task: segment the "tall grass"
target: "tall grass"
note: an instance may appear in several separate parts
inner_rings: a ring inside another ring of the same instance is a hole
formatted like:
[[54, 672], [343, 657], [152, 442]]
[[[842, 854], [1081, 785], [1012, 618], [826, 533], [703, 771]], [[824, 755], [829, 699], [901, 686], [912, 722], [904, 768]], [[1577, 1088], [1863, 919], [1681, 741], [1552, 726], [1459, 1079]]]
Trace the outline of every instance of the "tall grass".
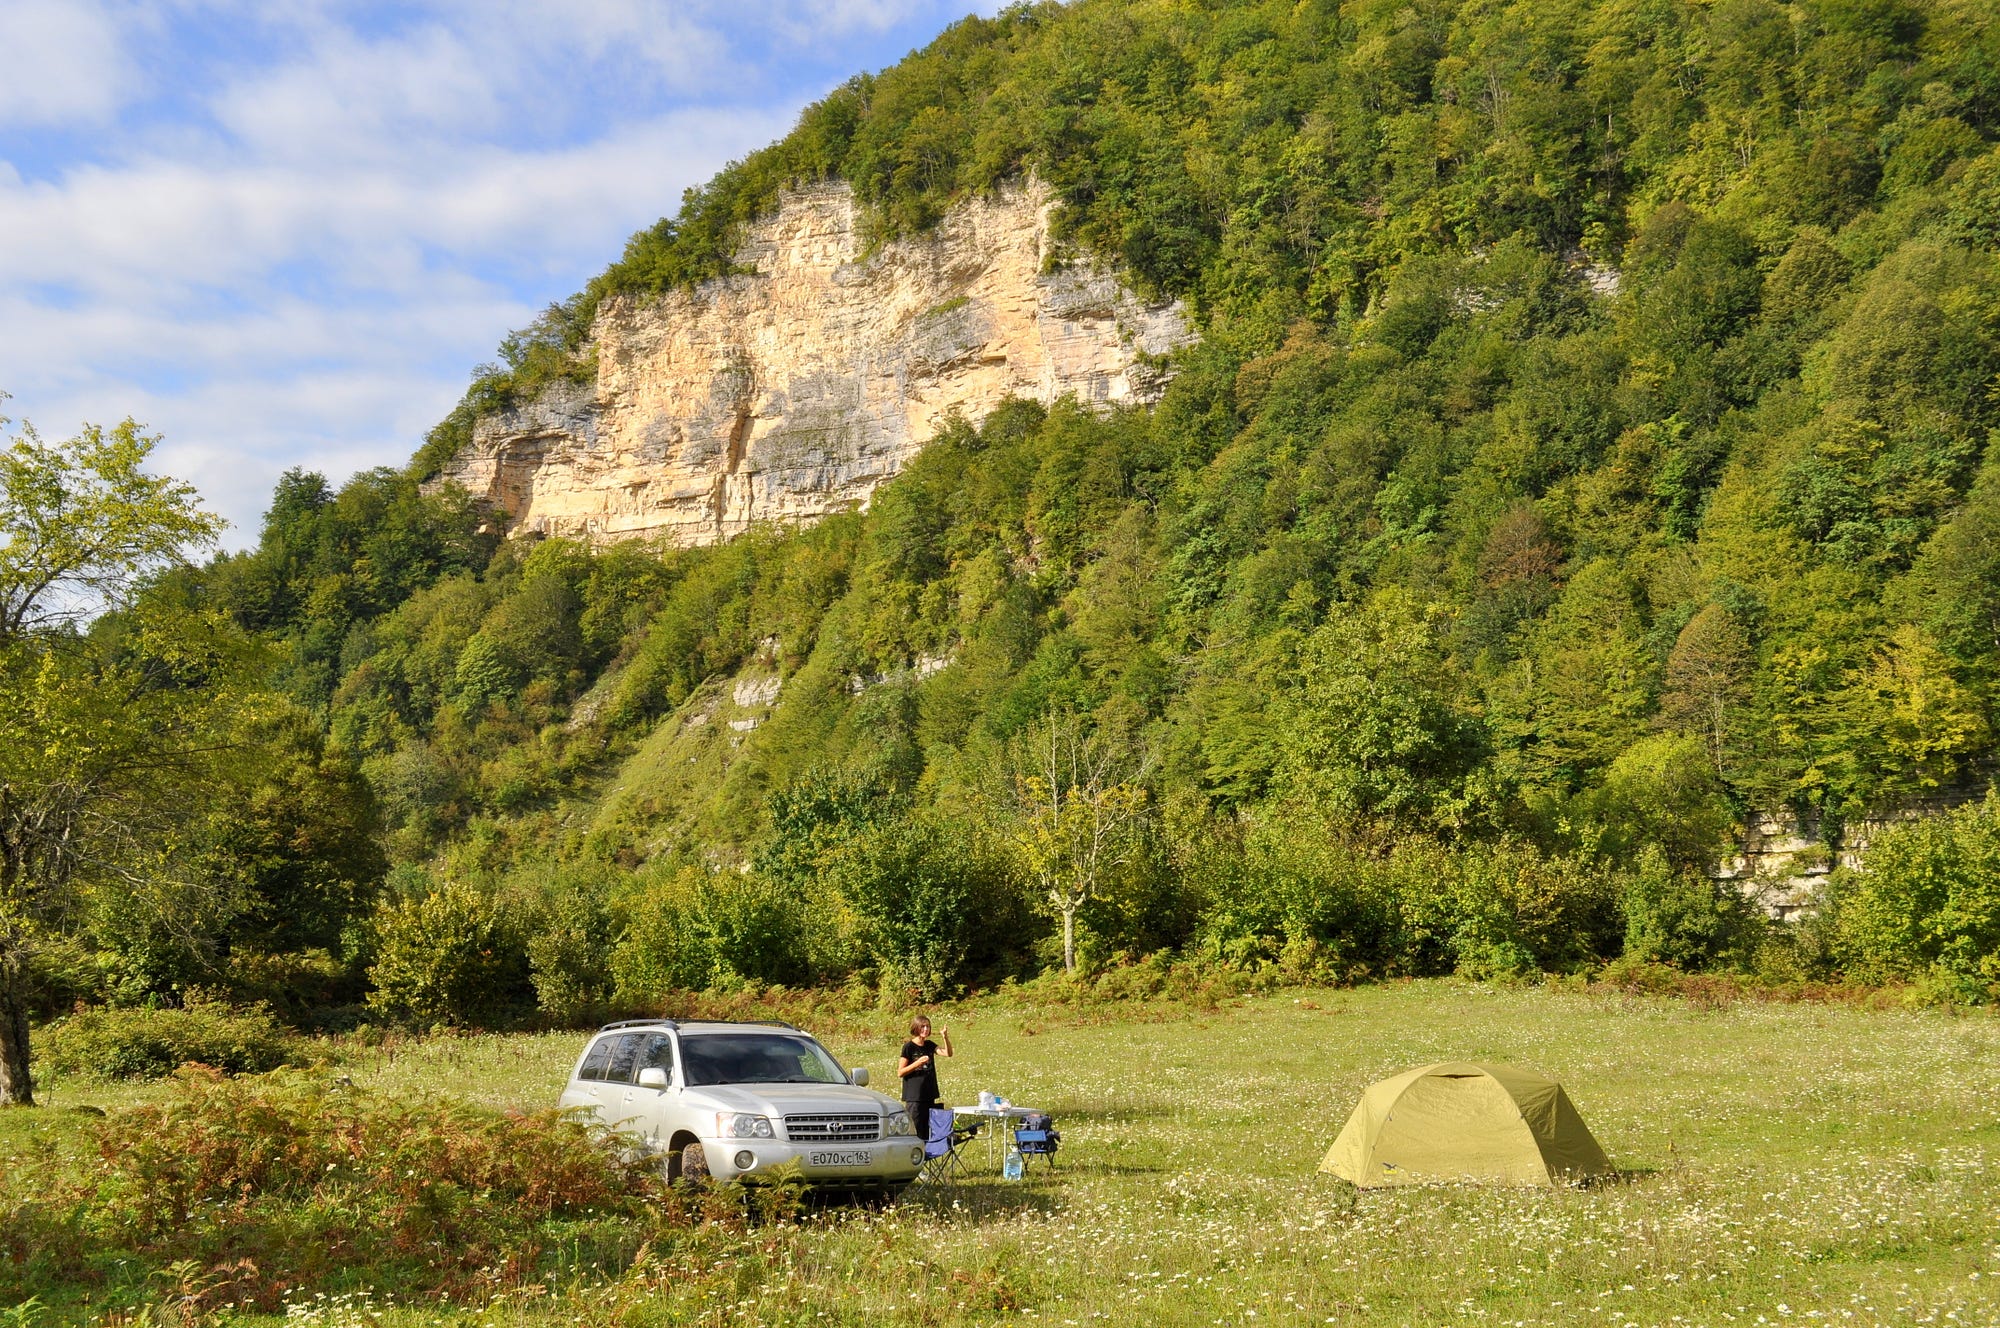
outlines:
[[[294, 1074], [231, 1083], [200, 1077], [104, 1090], [136, 1104], [101, 1119], [47, 1112], [0, 1115], [0, 1303], [39, 1295], [36, 1328], [128, 1315], [377, 1328], [729, 1325], [1271, 1325], [1555, 1324], [2000, 1323], [2000, 1020], [1985, 1016], [1695, 993], [1694, 1001], [1611, 987], [1534, 988], [1416, 982], [1189, 1000], [1046, 1001], [1026, 987], [934, 1010], [960, 1052], [942, 1066], [951, 1101], [991, 1088], [1056, 1113], [1065, 1143], [1053, 1166], [1009, 1185], [977, 1140], [971, 1178], [880, 1211], [832, 1208], [748, 1216], [729, 1194], [679, 1195], [547, 1112], [581, 1043], [575, 1034], [404, 1040], [349, 1061], [352, 1089]], [[1359, 1193], [1314, 1168], [1364, 1084], [1407, 1066], [1456, 1057], [1514, 1061], [1558, 1076], [1623, 1174], [1618, 1184], [1544, 1193], [1451, 1186]], [[905, 1012], [864, 1003], [815, 1028], [841, 1060], [889, 1075]]]
[[649, 1241], [692, 1227], [714, 1204], [701, 1193], [670, 1190], [653, 1162], [552, 1111], [498, 1112], [433, 1094], [383, 1095], [342, 1080], [291, 1074], [231, 1080], [212, 1070], [181, 1070], [161, 1099], [94, 1118], [57, 1145], [9, 1159], [0, 1215], [0, 1299], [92, 1287], [114, 1292], [138, 1270], [174, 1283], [182, 1308], [278, 1310], [292, 1289], [349, 1285], [394, 1287], [405, 1296], [458, 1299], [588, 1267], [618, 1267]]

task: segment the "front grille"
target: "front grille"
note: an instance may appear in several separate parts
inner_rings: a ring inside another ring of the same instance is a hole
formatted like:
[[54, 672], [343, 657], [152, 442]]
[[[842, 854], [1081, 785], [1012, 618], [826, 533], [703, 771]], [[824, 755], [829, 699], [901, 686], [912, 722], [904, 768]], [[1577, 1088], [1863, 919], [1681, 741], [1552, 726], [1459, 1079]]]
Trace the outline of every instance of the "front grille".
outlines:
[[864, 1142], [878, 1140], [881, 1130], [881, 1117], [871, 1114], [791, 1115], [783, 1118], [788, 1139], [795, 1142]]

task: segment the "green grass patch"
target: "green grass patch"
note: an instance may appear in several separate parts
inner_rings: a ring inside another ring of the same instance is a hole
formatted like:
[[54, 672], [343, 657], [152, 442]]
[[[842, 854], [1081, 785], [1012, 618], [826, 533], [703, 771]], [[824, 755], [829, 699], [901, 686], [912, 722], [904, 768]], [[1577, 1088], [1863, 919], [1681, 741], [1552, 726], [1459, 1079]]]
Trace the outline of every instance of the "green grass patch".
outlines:
[[970, 297], [961, 295], [950, 298], [931, 306], [919, 314], [913, 322], [922, 322], [943, 317], [967, 306], [970, 302]]
[[[992, 1088], [1056, 1113], [1065, 1141], [1055, 1166], [1011, 1186], [988, 1176], [879, 1212], [836, 1210], [765, 1222], [666, 1222], [618, 1192], [614, 1163], [591, 1162], [590, 1189], [568, 1209], [523, 1205], [518, 1181], [451, 1215], [472, 1225], [450, 1270], [392, 1260], [287, 1265], [289, 1246], [258, 1256], [259, 1277], [289, 1282], [295, 1318], [325, 1324], [1130, 1324], [1638, 1324], [1995, 1322], [2000, 1297], [2000, 1023], [1988, 1017], [1819, 1003], [1668, 999], [1626, 992], [1414, 982], [1351, 990], [1299, 990], [1197, 1001], [1049, 1002], [1027, 988], [937, 1010], [961, 1053], [942, 1067], [948, 1099]], [[1361, 1193], [1315, 1171], [1364, 1084], [1414, 1064], [1459, 1057], [1510, 1061], [1558, 1076], [1625, 1177], [1592, 1189], [1533, 1192], [1451, 1186]], [[349, 1051], [343, 1072], [415, 1142], [430, 1117], [440, 1139], [480, 1138], [471, 1160], [526, 1146], [575, 1158], [558, 1124], [528, 1115], [552, 1104], [582, 1040], [570, 1034], [396, 1041]], [[118, 1088], [128, 1106], [101, 1121], [61, 1110], [84, 1100], [71, 1091], [46, 1110], [0, 1116], [5, 1202], [135, 1172], [102, 1153], [106, 1129], [123, 1130], [161, 1160], [187, 1145], [188, 1093], [304, 1095], [313, 1079]], [[111, 1250], [136, 1251], [145, 1220], [124, 1200], [122, 1227], [74, 1226], [86, 1253], [70, 1272], [10, 1284], [52, 1306], [39, 1322], [80, 1322], [113, 1306], [171, 1306], [176, 1260], [207, 1260], [192, 1276], [225, 1277], [238, 1247], [218, 1242], [162, 1245], [152, 1266], [114, 1275]], [[378, 1170], [384, 1198], [320, 1189], [311, 1168], [348, 1165], [304, 1131], [296, 1165], [267, 1164], [269, 1214], [344, 1211], [355, 1241], [390, 1241], [371, 1227], [414, 1194]], [[888, 1079], [903, 1015], [829, 1003], [820, 1030], [835, 1053]], [[223, 1208], [244, 1202], [221, 1183], [198, 1192]], [[482, 1192], [475, 1172], [448, 1172], [468, 1196]], [[174, 1181], [144, 1211], [171, 1214]], [[417, 1172], [448, 1175], [429, 1153]]]

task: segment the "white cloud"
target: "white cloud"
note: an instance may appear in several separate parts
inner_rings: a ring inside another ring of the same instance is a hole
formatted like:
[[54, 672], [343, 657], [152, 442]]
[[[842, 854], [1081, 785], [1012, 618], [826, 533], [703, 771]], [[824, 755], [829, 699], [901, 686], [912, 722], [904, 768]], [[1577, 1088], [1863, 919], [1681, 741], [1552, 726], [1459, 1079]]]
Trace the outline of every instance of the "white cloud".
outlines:
[[[51, 438], [130, 415], [163, 434], [162, 467], [193, 481], [248, 542], [279, 471], [300, 463], [340, 480], [355, 468], [402, 463], [463, 390], [469, 371], [545, 300], [572, 291], [619, 252], [626, 235], [676, 207], [682, 190], [789, 128], [800, 105], [823, 88], [796, 86], [795, 72], [828, 43], [937, 11], [936, 0], [774, 0], [751, 16], [723, 0], [445, 0], [387, 13], [326, 0], [125, 0], [114, 25], [91, 0], [0, 0], [0, 51], [30, 50], [42, 68], [28, 83], [0, 84], [0, 123], [105, 124], [65, 160], [24, 162], [0, 141], [0, 388], [15, 394], [5, 414], [30, 418]], [[744, 65], [743, 50], [766, 51], [765, 64]]]
[[417, 145], [460, 140], [498, 122], [502, 92], [489, 68], [459, 36], [437, 27], [427, 27], [392, 41], [368, 41], [334, 28], [317, 34], [309, 59], [269, 70], [221, 90], [211, 103], [215, 118], [235, 141], [265, 160], [331, 164], [402, 159]]
[[111, 117], [132, 91], [132, 74], [113, 22], [101, 8], [84, 0], [0, 0], [0, 52], [4, 52], [4, 72], [0, 74], [0, 125], [57, 125], [98, 123]]
[[[481, 28], [503, 26], [526, 37], [528, 49], [570, 51], [590, 62], [618, 63], [635, 60], [651, 66], [653, 74], [686, 91], [725, 85], [731, 62], [729, 44], [714, 25], [715, 6], [662, 0], [580, 0], [555, 7], [537, 0], [456, 0]], [[741, 14], [741, 4], [722, 12], [732, 17]]]
[[881, 31], [914, 17], [928, 7], [919, 0], [794, 0], [779, 7], [782, 22], [789, 31], [803, 37], [837, 35], [859, 30]]
[[[435, 170], [370, 168], [320, 174], [242, 164], [209, 169], [183, 162], [151, 161], [128, 168], [92, 168], [56, 185], [0, 181], [0, 348], [14, 415], [31, 415], [52, 437], [130, 414], [166, 435], [160, 464], [194, 483], [236, 526], [231, 543], [251, 540], [273, 482], [287, 465], [306, 464], [339, 480], [355, 468], [400, 464], [456, 399], [473, 365], [490, 357], [501, 333], [530, 319], [535, 308], [470, 269], [527, 255], [567, 292], [617, 253], [627, 233], [667, 209], [683, 187], [707, 177], [730, 155], [784, 132], [790, 111], [747, 115], [702, 110], [671, 114], [574, 148], [527, 153], [477, 147]], [[264, 288], [276, 269], [305, 257], [322, 270], [322, 290], [292, 295]], [[80, 299], [38, 303], [20, 291], [31, 283], [80, 290]]]
[[309, 258], [367, 289], [399, 288], [434, 249], [472, 257], [529, 254], [559, 266], [592, 254], [607, 262], [626, 232], [675, 204], [681, 188], [708, 176], [732, 155], [783, 132], [792, 117], [787, 108], [773, 112], [692, 111], [671, 113], [575, 147], [529, 152], [479, 145], [411, 155], [402, 161], [319, 169], [253, 160], [212, 165], [163, 159], [79, 169], [57, 183], [0, 179], [0, 283], [76, 288], [120, 300], [158, 298], [247, 282], [292, 258]]

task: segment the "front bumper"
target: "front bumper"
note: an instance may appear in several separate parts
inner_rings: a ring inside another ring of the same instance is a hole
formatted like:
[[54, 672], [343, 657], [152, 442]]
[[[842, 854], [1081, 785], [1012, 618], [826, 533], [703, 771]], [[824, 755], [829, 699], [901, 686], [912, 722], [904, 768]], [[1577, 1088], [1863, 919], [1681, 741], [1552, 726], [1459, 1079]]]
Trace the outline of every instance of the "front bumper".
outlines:
[[[923, 1147], [913, 1135], [872, 1141], [839, 1144], [822, 1142], [793, 1142], [769, 1139], [703, 1138], [701, 1142], [711, 1175], [719, 1180], [768, 1179], [781, 1175], [795, 1175], [811, 1186], [858, 1187], [908, 1184], [922, 1167]], [[740, 1165], [739, 1154], [749, 1154], [749, 1166]]]

